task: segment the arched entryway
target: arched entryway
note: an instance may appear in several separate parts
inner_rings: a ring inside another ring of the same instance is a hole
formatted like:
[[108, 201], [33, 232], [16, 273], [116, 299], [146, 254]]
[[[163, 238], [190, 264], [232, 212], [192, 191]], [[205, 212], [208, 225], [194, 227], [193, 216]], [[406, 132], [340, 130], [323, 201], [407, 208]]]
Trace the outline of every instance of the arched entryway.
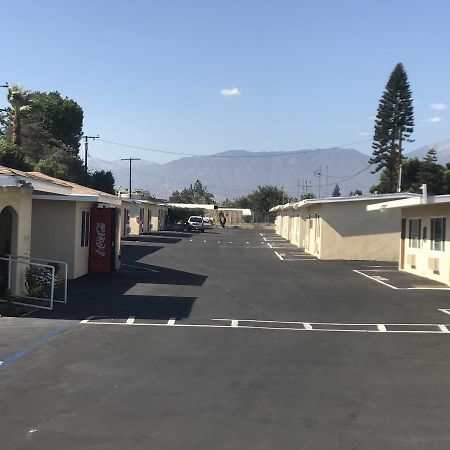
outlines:
[[[17, 250], [17, 214], [12, 206], [6, 206], [0, 213], [0, 256], [4, 257], [11, 254], [16, 254]], [[4, 293], [8, 286], [8, 262], [0, 259], [0, 294]]]

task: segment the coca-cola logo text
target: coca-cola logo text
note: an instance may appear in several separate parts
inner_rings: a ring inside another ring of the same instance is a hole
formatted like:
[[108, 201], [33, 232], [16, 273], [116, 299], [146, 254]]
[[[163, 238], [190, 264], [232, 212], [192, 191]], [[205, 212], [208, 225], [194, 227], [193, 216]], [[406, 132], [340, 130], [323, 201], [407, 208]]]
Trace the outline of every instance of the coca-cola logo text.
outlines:
[[106, 227], [105, 223], [97, 223], [96, 228], [96, 238], [95, 242], [96, 244], [96, 248], [95, 253], [101, 257], [104, 257], [106, 254], [106, 242], [105, 244], [106, 238]]

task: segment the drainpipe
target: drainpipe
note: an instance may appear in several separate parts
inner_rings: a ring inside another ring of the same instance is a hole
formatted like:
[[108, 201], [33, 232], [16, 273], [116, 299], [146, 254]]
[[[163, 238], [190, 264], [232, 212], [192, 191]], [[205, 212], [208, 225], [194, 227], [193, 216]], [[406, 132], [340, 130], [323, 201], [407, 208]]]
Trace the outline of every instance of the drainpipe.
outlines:
[[422, 202], [423, 204], [427, 204], [428, 202], [427, 185], [426, 184], [422, 184], [421, 188], [422, 192]]

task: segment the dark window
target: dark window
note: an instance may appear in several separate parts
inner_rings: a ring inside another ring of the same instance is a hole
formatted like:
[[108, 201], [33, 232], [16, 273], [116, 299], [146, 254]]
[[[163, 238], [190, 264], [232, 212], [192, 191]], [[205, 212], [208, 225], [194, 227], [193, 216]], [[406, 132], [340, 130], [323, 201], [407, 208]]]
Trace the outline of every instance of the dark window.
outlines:
[[440, 218], [431, 218], [431, 250], [441, 251], [445, 251], [445, 236], [446, 220], [445, 216]]
[[81, 239], [81, 247], [85, 247], [89, 246], [90, 223], [90, 211], [88, 210], [84, 210], [86, 211], [82, 211], [82, 218]]
[[409, 247], [412, 248], [419, 248], [420, 246], [421, 230], [421, 219], [410, 219], [409, 222]]

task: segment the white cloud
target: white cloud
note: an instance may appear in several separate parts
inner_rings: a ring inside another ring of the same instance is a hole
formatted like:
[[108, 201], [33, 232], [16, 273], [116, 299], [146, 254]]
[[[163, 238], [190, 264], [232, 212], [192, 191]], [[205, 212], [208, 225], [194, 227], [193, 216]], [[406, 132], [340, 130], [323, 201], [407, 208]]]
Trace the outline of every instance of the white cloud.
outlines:
[[365, 131], [361, 131], [356, 134], [359, 136], [368, 136], [369, 134], [369, 133]]
[[241, 95], [241, 94], [240, 90], [236, 87], [230, 88], [232, 89], [226, 88], [221, 90], [221, 95], [224, 96], [236, 96]]
[[436, 117], [427, 118], [429, 119], [424, 119], [424, 122], [433, 123], [437, 123], [442, 121], [442, 118], [438, 116], [434, 116]]
[[447, 108], [449, 106], [444, 103], [435, 103], [430, 105], [430, 108], [436, 110], [443, 110]]

